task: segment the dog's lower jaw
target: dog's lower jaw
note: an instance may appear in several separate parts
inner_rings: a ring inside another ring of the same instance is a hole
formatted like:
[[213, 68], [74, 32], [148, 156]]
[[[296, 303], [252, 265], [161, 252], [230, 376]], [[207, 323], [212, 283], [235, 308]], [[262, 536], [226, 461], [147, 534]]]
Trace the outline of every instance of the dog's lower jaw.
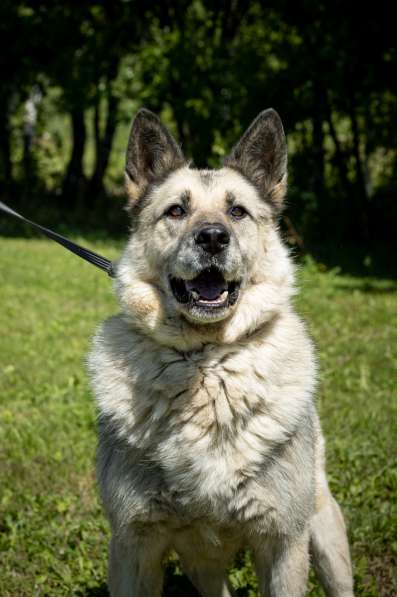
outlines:
[[189, 309], [178, 306], [178, 310], [181, 316], [189, 323], [194, 325], [196, 330], [198, 326], [203, 326], [203, 328], [207, 328], [212, 325], [220, 324], [229, 318], [230, 318], [234, 310], [233, 307], [226, 306], [218, 307], [215, 309], [208, 309], [193, 304]]

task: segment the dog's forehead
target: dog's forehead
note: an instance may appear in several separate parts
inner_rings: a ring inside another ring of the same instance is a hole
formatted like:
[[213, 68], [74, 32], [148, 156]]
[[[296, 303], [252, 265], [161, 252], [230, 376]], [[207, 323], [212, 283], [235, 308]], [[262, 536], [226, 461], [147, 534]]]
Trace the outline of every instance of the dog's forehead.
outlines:
[[201, 209], [215, 209], [223, 207], [227, 198], [233, 196], [237, 199], [254, 202], [258, 202], [258, 196], [254, 187], [240, 174], [236, 171], [230, 168], [222, 168], [218, 170], [204, 170], [192, 169], [187, 167], [179, 170], [171, 174], [158, 190], [158, 198], [163, 200], [172, 199], [176, 200], [181, 196], [188, 194], [193, 208], [198, 207]]

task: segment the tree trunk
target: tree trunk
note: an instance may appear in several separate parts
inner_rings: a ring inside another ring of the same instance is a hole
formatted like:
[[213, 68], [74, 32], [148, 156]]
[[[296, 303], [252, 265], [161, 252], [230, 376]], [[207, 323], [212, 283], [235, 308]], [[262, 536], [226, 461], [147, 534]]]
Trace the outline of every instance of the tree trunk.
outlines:
[[96, 157], [94, 171], [90, 182], [88, 202], [95, 203], [95, 197], [104, 192], [104, 185], [103, 181], [109, 161], [114, 136], [117, 124], [117, 111], [119, 100], [112, 91], [111, 81], [107, 81], [107, 114], [105, 128], [102, 136], [99, 127], [100, 106], [98, 97], [94, 113], [94, 121], [95, 139]]
[[86, 127], [84, 117], [84, 109], [77, 105], [71, 112], [72, 130], [72, 151], [70, 160], [68, 164], [63, 186], [63, 197], [68, 206], [75, 206], [79, 200], [83, 199], [84, 195], [85, 180], [83, 168], [83, 161], [86, 138]]
[[313, 128], [312, 143], [312, 157], [313, 161], [312, 168], [312, 183], [313, 191], [316, 197], [319, 206], [321, 206], [324, 197], [324, 174], [325, 170], [324, 155], [324, 143], [323, 122], [322, 113], [318, 111], [314, 115], [312, 121]]
[[2, 188], [7, 192], [13, 187], [12, 169], [11, 154], [10, 133], [9, 114], [8, 106], [6, 104], [0, 108], [0, 180], [2, 184]]
[[335, 147], [335, 161], [339, 174], [340, 179], [344, 192], [346, 196], [347, 201], [352, 191], [351, 184], [348, 177], [347, 158], [344, 151], [341, 146], [334, 124], [332, 114], [332, 109], [329, 103], [327, 101], [327, 120], [329, 131]]
[[352, 126], [353, 148], [353, 154], [356, 167], [356, 184], [357, 206], [358, 210], [359, 234], [361, 240], [368, 241], [369, 237], [369, 226], [368, 213], [369, 201], [367, 193], [367, 189], [364, 169], [360, 153], [360, 136], [355, 103], [354, 92], [351, 90], [349, 105], [349, 114]]
[[24, 183], [27, 193], [30, 193], [36, 176], [36, 167], [34, 155], [32, 151], [36, 135], [36, 131], [38, 118], [38, 107], [42, 99], [42, 94], [40, 90], [37, 86], [33, 86], [24, 104], [23, 137], [23, 157], [24, 179]]

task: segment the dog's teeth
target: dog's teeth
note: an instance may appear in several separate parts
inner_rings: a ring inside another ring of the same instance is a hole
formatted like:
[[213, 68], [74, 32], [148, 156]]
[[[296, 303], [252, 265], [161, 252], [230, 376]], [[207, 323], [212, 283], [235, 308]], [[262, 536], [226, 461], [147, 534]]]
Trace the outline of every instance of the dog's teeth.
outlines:
[[226, 299], [228, 295], [228, 291], [226, 290], [222, 292], [217, 299], [216, 298], [213, 302], [219, 303], [223, 303]]
[[225, 290], [215, 299], [205, 299], [199, 296], [200, 302], [203, 303], [214, 304], [219, 303], [223, 303], [226, 299], [228, 295], [228, 291], [226, 290]]
[[223, 303], [226, 299], [228, 295], [228, 291], [226, 289], [225, 292], [224, 290], [220, 296], [214, 301], [212, 302], [219, 303]]
[[195, 300], [198, 300], [200, 297], [199, 293], [197, 291], [193, 290], [190, 291], [192, 296]]

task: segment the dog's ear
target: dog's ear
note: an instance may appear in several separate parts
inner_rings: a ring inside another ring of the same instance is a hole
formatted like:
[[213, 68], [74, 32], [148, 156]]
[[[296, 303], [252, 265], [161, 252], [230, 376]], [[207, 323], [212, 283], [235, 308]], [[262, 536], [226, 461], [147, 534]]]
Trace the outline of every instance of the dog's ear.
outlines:
[[150, 183], [159, 180], [172, 171], [185, 165], [186, 161], [180, 148], [170, 133], [155, 114], [146, 109], [140, 109], [133, 122], [127, 148], [125, 173], [127, 192], [131, 206], [135, 205]]
[[252, 182], [266, 199], [270, 201], [277, 213], [281, 210], [287, 186], [287, 145], [281, 119], [275, 110], [267, 109], [259, 114], [225, 160], [224, 165], [238, 170]]

